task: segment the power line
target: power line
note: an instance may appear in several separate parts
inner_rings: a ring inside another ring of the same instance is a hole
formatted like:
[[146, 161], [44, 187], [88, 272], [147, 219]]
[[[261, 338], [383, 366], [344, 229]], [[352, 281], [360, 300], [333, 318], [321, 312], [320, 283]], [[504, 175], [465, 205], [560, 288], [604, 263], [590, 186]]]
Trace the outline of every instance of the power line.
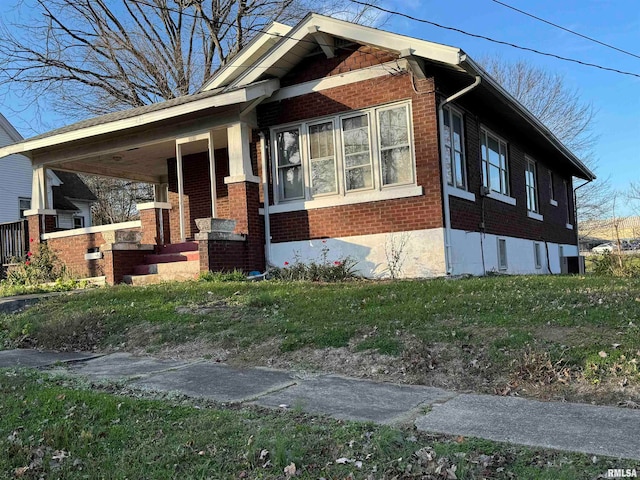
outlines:
[[427, 24], [443, 29], [460, 33], [464, 35], [489, 41], [495, 43], [512, 47], [518, 49], [561, 60], [616, 73], [640, 78], [640, 74], [621, 70], [583, 61], [576, 59], [538, 50], [533, 48], [521, 46], [516, 44], [496, 39], [482, 35], [472, 33], [454, 27], [450, 27], [416, 17], [400, 12], [391, 10], [364, 2], [357, 0], [349, 0], [353, 3], [370, 7], [389, 14], [403, 17], [416, 22]]
[[490, 0], [505, 7], [530, 17], [547, 24], [555, 27], [572, 34], [596, 43], [606, 47], [617, 51], [630, 56], [640, 59], [640, 55], [638, 55], [633, 53], [617, 47], [598, 40], [567, 28], [517, 8], [498, 0]]

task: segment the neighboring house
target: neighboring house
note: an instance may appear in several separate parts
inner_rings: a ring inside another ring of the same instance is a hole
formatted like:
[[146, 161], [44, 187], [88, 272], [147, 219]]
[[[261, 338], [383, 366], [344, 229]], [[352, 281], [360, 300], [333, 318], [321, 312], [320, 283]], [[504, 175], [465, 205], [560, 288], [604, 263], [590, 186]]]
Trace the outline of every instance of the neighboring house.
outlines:
[[[97, 200], [95, 196], [77, 174], [55, 170], [47, 170], [47, 194], [50, 204], [56, 211], [55, 221], [56, 229], [71, 229], [91, 226], [91, 204]], [[2, 175], [0, 182], [0, 223], [14, 222], [25, 218], [24, 212], [30, 209], [32, 190], [32, 168], [31, 161], [27, 156], [14, 154], [0, 159], [0, 171]], [[0, 113], [0, 146], [6, 146], [23, 140], [23, 138], [11, 124]]]
[[79, 272], [103, 271], [109, 282], [118, 282], [144, 260], [145, 244], [156, 244], [158, 252], [179, 252], [180, 246], [160, 247], [195, 240], [200, 271], [222, 269], [264, 270], [266, 265], [318, 258], [326, 248], [331, 262], [349, 256], [356, 260], [361, 274], [373, 277], [388, 274], [388, 255], [402, 244], [403, 276], [414, 277], [488, 273], [560, 273], [561, 257], [578, 256], [572, 177], [591, 180], [596, 177], [545, 126], [505, 91], [462, 50], [309, 13], [296, 27], [275, 24], [258, 36], [225, 65], [199, 93], [83, 121], [0, 150], [0, 155], [24, 153], [34, 161], [35, 202], [29, 214], [35, 229], [49, 216], [47, 199], [38, 193], [46, 183], [47, 167], [112, 176], [156, 184], [156, 202], [139, 206], [141, 221], [120, 225], [120, 229], [140, 231], [141, 245], [132, 233], [113, 235], [95, 227], [70, 250], [65, 236], [42, 229], [39, 237], [67, 256]]

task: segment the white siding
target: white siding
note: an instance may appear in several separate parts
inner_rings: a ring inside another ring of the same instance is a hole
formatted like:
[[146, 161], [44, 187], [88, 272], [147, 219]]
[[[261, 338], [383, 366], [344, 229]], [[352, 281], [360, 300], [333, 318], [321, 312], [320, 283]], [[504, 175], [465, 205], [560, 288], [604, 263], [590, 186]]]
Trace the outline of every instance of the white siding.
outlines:
[[[32, 169], [30, 160], [26, 157], [21, 155], [11, 155], [0, 160], [0, 223], [15, 221], [19, 219], [19, 208], [18, 197], [31, 198]], [[5, 146], [16, 142], [7, 132], [0, 123], [0, 146]]]

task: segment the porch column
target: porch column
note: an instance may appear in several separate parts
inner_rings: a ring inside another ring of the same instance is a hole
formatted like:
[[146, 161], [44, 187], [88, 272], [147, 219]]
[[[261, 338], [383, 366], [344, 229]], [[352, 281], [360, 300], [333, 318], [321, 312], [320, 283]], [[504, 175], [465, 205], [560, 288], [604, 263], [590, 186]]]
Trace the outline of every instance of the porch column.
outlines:
[[29, 235], [31, 243], [39, 244], [41, 241], [41, 235], [45, 233], [55, 230], [55, 219], [56, 211], [50, 208], [47, 192], [47, 176], [46, 169], [42, 166], [34, 166], [32, 176], [32, 187], [31, 208], [23, 213], [27, 219], [29, 228]]
[[165, 246], [170, 243], [169, 209], [171, 211], [171, 204], [166, 202], [157, 202], [152, 202], [137, 204], [137, 210], [139, 211], [142, 231], [142, 235], [141, 244]]
[[260, 178], [254, 174], [252, 167], [251, 154], [260, 155], [256, 147], [258, 140], [252, 138], [253, 133], [251, 128], [245, 123], [236, 123], [227, 128], [228, 140], [229, 164], [230, 175], [223, 180], [228, 186], [228, 193], [230, 209], [230, 218], [236, 221], [235, 233], [246, 235], [247, 249], [243, 260], [245, 271], [257, 270], [262, 271], [264, 267], [264, 240], [263, 225], [259, 213], [260, 202], [259, 193]]

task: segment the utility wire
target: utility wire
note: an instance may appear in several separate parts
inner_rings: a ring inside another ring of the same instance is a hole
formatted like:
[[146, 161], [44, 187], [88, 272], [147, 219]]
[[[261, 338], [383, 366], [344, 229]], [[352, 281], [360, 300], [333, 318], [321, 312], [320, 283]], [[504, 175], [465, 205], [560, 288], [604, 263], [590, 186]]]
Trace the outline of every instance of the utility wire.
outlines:
[[640, 78], [640, 74], [621, 70], [583, 61], [576, 59], [538, 50], [533, 48], [527, 47], [481, 35], [468, 32], [454, 27], [450, 27], [416, 17], [400, 12], [391, 10], [358, 0], [349, 0], [353, 3], [376, 9], [385, 13], [402, 17], [421, 23], [428, 24], [439, 28], [457, 32], [471, 37], [483, 39], [491, 42], [508, 46], [518, 49], [561, 60], [620, 74]]
[[638, 55], [628, 51], [606, 43], [567, 28], [542, 18], [522, 10], [498, 0], [490, 0], [505, 7], [530, 17], [547, 24], [555, 27], [572, 34], [596, 43], [606, 47], [617, 51], [630, 56], [640, 59], [640, 55]]

